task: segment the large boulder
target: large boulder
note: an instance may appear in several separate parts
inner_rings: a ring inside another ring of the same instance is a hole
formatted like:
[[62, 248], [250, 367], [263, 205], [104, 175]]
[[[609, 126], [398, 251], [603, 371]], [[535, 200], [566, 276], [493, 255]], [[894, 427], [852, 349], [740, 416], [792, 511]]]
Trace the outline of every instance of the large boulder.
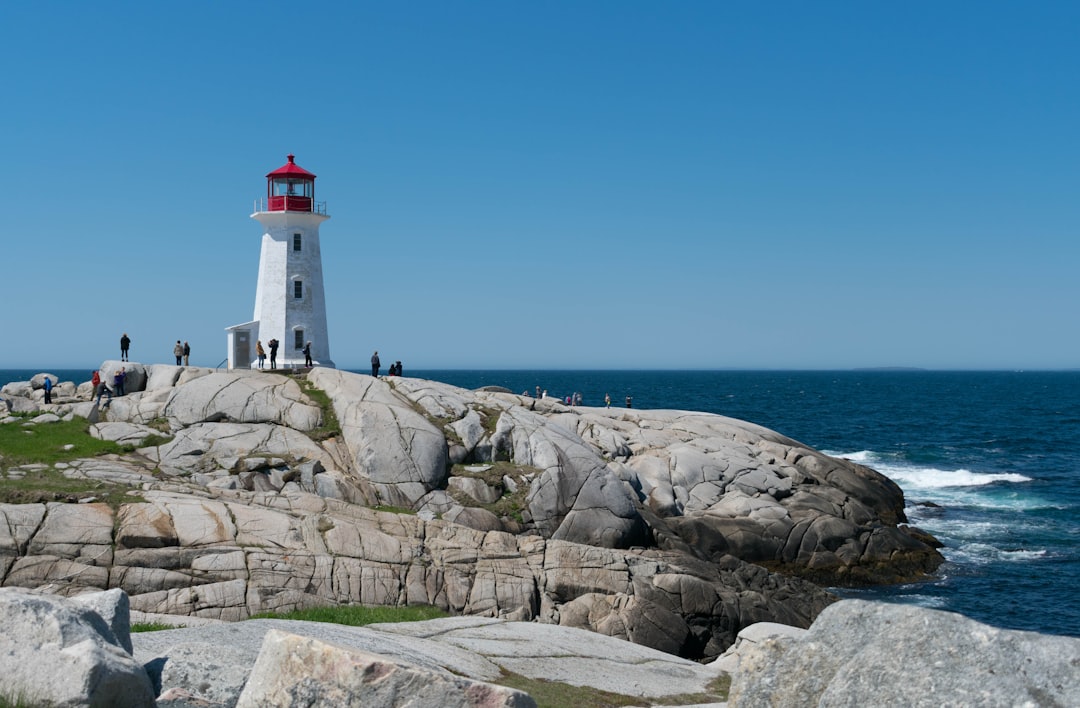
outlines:
[[530, 696], [517, 690], [460, 677], [441, 669], [426, 668], [340, 645], [272, 630], [265, 637], [262, 649], [236, 705], [240, 708], [267, 708], [286, 705], [374, 705], [388, 708], [423, 705], [439, 706], [443, 708], [535, 708], [536, 703]]
[[536, 529], [546, 537], [614, 548], [645, 545], [647, 537], [646, 525], [638, 512], [634, 491], [611, 471], [599, 454], [579, 437], [559, 426], [549, 424], [543, 416], [520, 408], [505, 410], [499, 418], [492, 441], [495, 456], [504, 453], [516, 463], [537, 468], [541, 473], [533, 482], [526, 500]]
[[102, 381], [112, 388], [115, 375], [122, 367], [125, 373], [124, 384], [125, 394], [130, 394], [142, 391], [146, 388], [147, 376], [147, 371], [143, 364], [136, 362], [128, 362], [116, 360], [106, 360], [99, 368], [99, 373]]
[[738, 669], [734, 673], [729, 699], [730, 707], [769, 705], [816, 706], [820, 707], [881, 705], [910, 706], [1080, 706], [1080, 639], [997, 629], [955, 614], [912, 606], [850, 600], [836, 603], [824, 611], [805, 634], [768, 639], [740, 652]]
[[328, 468], [335, 466], [334, 460], [323, 448], [302, 433], [281, 425], [246, 423], [221, 423], [196, 424], [180, 429], [172, 440], [159, 446], [139, 449], [139, 453], [153, 461], [164, 473], [178, 475], [219, 470], [234, 471], [242, 459], [258, 455], [268, 458], [276, 457], [298, 462], [316, 460]]
[[384, 381], [373, 377], [317, 367], [309, 375], [309, 380], [328, 394], [334, 403], [334, 408], [348, 452], [353, 471], [371, 482], [383, 504], [408, 507], [414, 506], [426, 493], [444, 483], [448, 468], [448, 449], [444, 434]]
[[155, 705], [153, 686], [143, 666], [134, 660], [105, 620], [93, 608], [93, 601], [78, 601], [11, 588], [1, 588], [0, 593], [0, 668], [5, 696], [15, 697], [34, 705], [148, 708]]
[[174, 430], [203, 422], [272, 423], [286, 426], [299, 431], [311, 431], [321, 422], [321, 410], [304, 395], [295, 380], [286, 376], [267, 373], [230, 373], [220, 372], [198, 377], [174, 388], [162, 411]]

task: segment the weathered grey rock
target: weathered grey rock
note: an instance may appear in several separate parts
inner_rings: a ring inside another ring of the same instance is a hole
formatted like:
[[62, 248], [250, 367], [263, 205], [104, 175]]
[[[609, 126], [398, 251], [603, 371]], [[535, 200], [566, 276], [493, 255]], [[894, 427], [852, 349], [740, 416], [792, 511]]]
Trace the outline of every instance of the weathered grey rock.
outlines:
[[492, 504], [502, 496], [502, 489], [490, 486], [482, 479], [471, 477], [455, 476], [448, 480], [448, 489], [459, 492], [468, 496], [475, 502], [482, 504]]
[[729, 702], [732, 707], [770, 705], [861, 706], [869, 705], [940, 706], [1080, 706], [1080, 638], [1052, 636], [993, 628], [955, 614], [911, 606], [851, 600], [837, 603], [823, 612], [803, 636], [766, 640], [740, 655], [739, 669], [734, 673]]
[[492, 512], [481, 508], [455, 506], [442, 516], [445, 520], [465, 526], [472, 529], [483, 531], [505, 531], [502, 521]]
[[441, 432], [402, 398], [383, 380], [336, 370], [317, 368], [309, 374], [309, 380], [328, 394], [334, 402], [334, 407], [351, 460], [352, 470], [369, 481], [384, 505], [411, 507], [425, 494], [440, 485], [446, 479], [448, 454], [446, 439]]
[[59, 383], [59, 377], [50, 373], [38, 373], [33, 376], [30, 381], [31, 388], [34, 390], [43, 389], [46, 377], [49, 378], [54, 386]]
[[536, 703], [528, 695], [516, 690], [459, 677], [445, 671], [437, 671], [389, 659], [385, 657], [313, 639], [271, 630], [268, 634], [246, 685], [237, 703], [237, 708], [265, 708], [294, 704], [351, 706], [374, 705], [390, 707], [427, 705], [451, 708], [507, 706], [517, 708], [535, 707]]
[[127, 594], [116, 588], [106, 591], [85, 593], [71, 598], [72, 602], [85, 607], [97, 613], [108, 625], [119, 645], [130, 654], [133, 652], [130, 634], [130, 606]]
[[33, 426], [51, 423], [60, 421], [60, 417], [52, 413], [44, 413], [27, 420], [23, 425]]
[[100, 365], [99, 370], [101, 380], [112, 386], [114, 376], [122, 367], [125, 371], [124, 388], [126, 394], [132, 394], [142, 391], [146, 388], [147, 372], [143, 364], [136, 362], [127, 362], [116, 360], [107, 360]]
[[326, 467], [333, 467], [333, 462], [329, 454], [307, 436], [290, 428], [279, 425], [245, 423], [201, 423], [179, 430], [173, 440], [159, 447], [139, 449], [139, 453], [148, 457], [167, 473], [180, 474], [234, 469], [241, 459], [256, 454], [285, 458], [298, 461], [319, 461]]
[[275, 423], [302, 431], [312, 430], [318, 426], [321, 419], [321, 410], [304, 396], [296, 382], [287, 376], [272, 374], [242, 374], [221, 372], [198, 377], [174, 388], [162, 411], [175, 429], [204, 422], [261, 423]]
[[[176, 404], [173, 441], [132, 453], [56, 465], [67, 476], [129, 486], [148, 506], [122, 506], [118, 514], [48, 509], [24, 541], [0, 525], [0, 568], [5, 582], [69, 593], [121, 586], [136, 610], [238, 620], [256, 612], [338, 603], [395, 604], [425, 602], [456, 612], [567, 624], [694, 656], [718, 656], [744, 625], [766, 619], [805, 627], [832, 598], [819, 589], [742, 563], [741, 558], [772, 563], [826, 581], [912, 576], [932, 566], [936, 552], [902, 526], [902, 498], [895, 486], [869, 469], [825, 456], [769, 430], [720, 416], [682, 412], [579, 408], [498, 392], [475, 392], [417, 379], [370, 377], [317, 368], [309, 378], [331, 396], [343, 433], [316, 441], [297, 429], [289, 410], [310, 407], [292, 378], [271, 374], [153, 367], [148, 390], [114, 400], [99, 431], [146, 424]], [[381, 504], [415, 509], [419, 516], [383, 514], [359, 507]], [[496, 464], [509, 495], [473, 476], [489, 478]], [[448, 468], [451, 441], [459, 459], [486, 465]], [[226, 423], [233, 414], [276, 422]]]
[[31, 382], [27, 381], [23, 382], [9, 382], [0, 387], [0, 394], [9, 397], [29, 398], [35, 389]]
[[645, 524], [637, 510], [634, 492], [608, 469], [604, 460], [578, 437], [557, 426], [547, 425], [543, 416], [522, 409], [513, 409], [502, 412], [492, 439], [493, 455], [507, 454], [517, 463], [538, 468], [541, 472], [532, 485], [526, 500], [537, 530], [544, 536], [606, 547], [625, 547], [644, 544], [647, 534]]
[[28, 397], [10, 396], [6, 398], [8, 410], [12, 413], [33, 413], [38, 411], [41, 407], [39, 403]]
[[91, 425], [89, 433], [94, 437], [98, 439], [114, 441], [122, 445], [141, 445], [143, 441], [152, 436], [162, 436], [161, 431], [145, 425], [122, 422], [104, 422]]
[[0, 593], [0, 674], [3, 678], [5, 696], [18, 696], [35, 704], [63, 706], [126, 707], [154, 706], [154, 691], [146, 672], [120, 644], [108, 625], [99, 614], [82, 603], [55, 596], [33, 593], [13, 588], [1, 588]]
[[741, 656], [766, 640], [778, 638], [788, 638], [799, 639], [806, 633], [807, 629], [771, 622], [760, 622], [744, 628], [738, 633], [735, 643], [730, 647], [719, 657], [708, 665], [731, 675], [738, 670]]
[[320, 623], [274, 620], [255, 620], [232, 624], [221, 624], [134, 635], [135, 656], [149, 666], [161, 667], [161, 688], [186, 690], [199, 697], [231, 704], [239, 693], [270, 629], [383, 656], [444, 675], [445, 671], [477, 681], [498, 681], [505, 670], [535, 679], [560, 682], [640, 697], [645, 704], [672, 696], [702, 693], [717, 675], [714, 670], [691, 661], [592, 632], [546, 624], [501, 621], [488, 618], [460, 616], [430, 621], [350, 627]]

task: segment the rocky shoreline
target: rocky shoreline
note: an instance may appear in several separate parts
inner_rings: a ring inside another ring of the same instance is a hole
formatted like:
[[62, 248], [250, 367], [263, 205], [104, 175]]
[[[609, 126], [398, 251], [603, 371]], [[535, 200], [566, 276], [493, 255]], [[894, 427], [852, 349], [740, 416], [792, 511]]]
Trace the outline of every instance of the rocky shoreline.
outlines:
[[103, 380], [125, 365], [128, 394], [100, 408], [88, 383], [55, 382], [52, 404], [43, 403], [42, 376], [2, 388], [1, 419], [28, 429], [75, 415], [90, 420], [93, 436], [131, 445], [132, 452], [58, 463], [56, 473], [128, 489], [132, 501], [0, 505], [0, 568], [4, 586], [43, 588], [62, 595], [120, 587], [137, 611], [236, 620], [260, 613], [329, 604], [432, 604], [455, 614], [538, 621], [588, 629], [696, 660], [713, 659], [732, 644], [739, 629], [763, 620], [805, 627], [835, 598], [799, 576], [835, 583], [907, 580], [933, 570], [942, 559], [923, 534], [904, 526], [902, 493], [891, 481], [868, 468], [822, 454], [763, 427], [720, 416], [689, 412], [568, 407], [557, 401], [490, 391], [469, 391], [422, 379], [372, 377], [316, 367], [302, 377], [255, 371], [235, 372], [115, 361], [102, 364]]
[[[500, 391], [470, 391], [422, 379], [381, 378], [317, 368], [302, 375], [104, 362], [103, 378], [125, 365], [128, 394], [99, 407], [89, 383], [54, 382], [51, 404], [43, 401], [44, 374], [0, 389], [0, 425], [13, 425], [29, 436], [53, 421], [87, 419], [92, 436], [127, 446], [118, 453], [85, 457], [72, 450], [65, 461], [45, 464], [0, 459], [7, 481], [41, 473], [84, 482], [97, 491], [0, 505], [0, 585], [58, 597], [121, 592], [125, 612], [198, 623], [243, 620], [257, 613], [338, 604], [430, 604], [469, 620], [595, 633], [703, 665], [727, 652], [727, 666], [740, 633], [762, 625], [807, 628], [837, 599], [806, 578], [835, 585], [910, 580], [932, 571], [942, 561], [931, 536], [905, 525], [902, 493], [894, 483], [867, 467], [825, 455], [761, 426], [721, 416], [691, 412], [575, 407]], [[182, 666], [177, 650], [169, 649], [169, 662]]]
[[766, 706], [1071, 706], [1080, 700], [1080, 639], [996, 629], [953, 614], [921, 608], [850, 600], [832, 604], [807, 630], [773, 623], [753, 624], [740, 632], [736, 644], [710, 665], [697, 663], [593, 632], [557, 625], [464, 616], [417, 622], [354, 627], [310, 622], [262, 619], [234, 622], [203, 620], [193, 627], [131, 634], [128, 597], [118, 589], [68, 598], [15, 588], [0, 588], [0, 700], [19, 705], [108, 706], [112, 708], [180, 708], [300, 706], [461, 707], [598, 705], [681, 706], [688, 708], [730, 708]]

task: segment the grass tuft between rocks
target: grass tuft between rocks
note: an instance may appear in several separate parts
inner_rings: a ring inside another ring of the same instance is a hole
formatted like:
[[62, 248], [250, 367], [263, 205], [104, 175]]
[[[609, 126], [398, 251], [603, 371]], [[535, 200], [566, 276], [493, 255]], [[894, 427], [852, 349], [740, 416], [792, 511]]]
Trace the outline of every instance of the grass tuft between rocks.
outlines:
[[447, 612], [437, 607], [426, 605], [394, 606], [374, 606], [348, 605], [301, 609], [283, 613], [269, 612], [252, 615], [250, 619], [273, 619], [296, 620], [330, 623], [351, 626], [362, 626], [370, 624], [420, 621], [440, 618], [450, 616]]
[[43, 705], [40, 701], [32, 699], [21, 693], [11, 693], [0, 690], [0, 708], [37, 708]]
[[130, 624], [130, 632], [134, 633], [151, 632], [184, 628], [184, 625], [173, 625], [156, 622], [136, 622]]
[[5, 468], [29, 464], [51, 464], [104, 454], [123, 452], [123, 447], [114, 442], [94, 438], [89, 432], [90, 424], [88, 420], [76, 417], [69, 421], [57, 421], [49, 423], [29, 424], [9, 423], [0, 425], [0, 454]]
[[340, 436], [341, 429], [333, 408], [333, 404], [328, 394], [318, 388], [305, 377], [296, 379], [304, 394], [321, 409], [321, 425], [313, 430], [308, 432], [308, 436], [317, 442]]
[[[26, 504], [58, 501], [71, 503], [93, 499], [116, 508], [121, 504], [143, 501], [140, 496], [129, 494], [133, 487], [101, 480], [70, 478], [53, 466], [71, 460], [125, 452], [129, 449], [114, 442], [94, 438], [89, 432], [90, 422], [82, 418], [30, 425], [15, 423], [0, 424], [0, 468], [6, 475], [0, 482], [0, 503]], [[21, 471], [14, 468], [36, 466]]]

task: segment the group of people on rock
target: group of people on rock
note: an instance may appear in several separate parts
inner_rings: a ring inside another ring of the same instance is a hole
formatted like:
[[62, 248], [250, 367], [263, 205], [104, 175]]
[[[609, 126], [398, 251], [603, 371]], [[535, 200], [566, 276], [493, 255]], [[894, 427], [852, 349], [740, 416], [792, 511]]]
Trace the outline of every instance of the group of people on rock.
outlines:
[[113, 374], [111, 385], [102, 379], [100, 371], [95, 369], [92, 373], [91, 382], [93, 386], [93, 396], [97, 404], [100, 405], [102, 396], [107, 396], [106, 408], [111, 402], [114, 394], [119, 397], [125, 395], [125, 384], [127, 375], [126, 371], [126, 367], [122, 367]]
[[[177, 340], [174, 346], [173, 351], [177, 365], [189, 366], [191, 349], [189, 343], [186, 341]], [[125, 331], [120, 338], [121, 362], [130, 362], [129, 354], [130, 346], [132, 340]]]
[[[269, 350], [270, 368], [273, 370], [277, 369], [277, 353], [281, 343], [275, 338], [271, 338], [267, 343]], [[266, 350], [263, 346], [261, 340], [256, 340], [256, 353], [258, 361], [257, 368], [261, 369], [265, 368], [265, 363], [267, 356]], [[308, 340], [305, 344], [301, 351], [304, 355], [304, 367], [313, 367], [312, 350], [312, 341]]]
[[[583, 398], [581, 392], [575, 392], [561, 400], [568, 406], [581, 406]], [[535, 389], [535, 398], [539, 399], [546, 398], [548, 394], [547, 390], [537, 385]], [[611, 408], [611, 397], [609, 393], [605, 393], [604, 398], [604, 404], [606, 408]], [[632, 396], [627, 395], [625, 401], [626, 408], [632, 408]], [[527, 390], [522, 393], [523, 396], [530, 396]]]
[[190, 345], [185, 341], [182, 345], [180, 340], [177, 341], [173, 351], [176, 361], [176, 365], [189, 366], [190, 349]]
[[[381, 366], [380, 358], [377, 350], [375, 350], [371, 358], [371, 375], [374, 377], [378, 377]], [[399, 360], [390, 365], [388, 376], [402, 376], [402, 362]]]

